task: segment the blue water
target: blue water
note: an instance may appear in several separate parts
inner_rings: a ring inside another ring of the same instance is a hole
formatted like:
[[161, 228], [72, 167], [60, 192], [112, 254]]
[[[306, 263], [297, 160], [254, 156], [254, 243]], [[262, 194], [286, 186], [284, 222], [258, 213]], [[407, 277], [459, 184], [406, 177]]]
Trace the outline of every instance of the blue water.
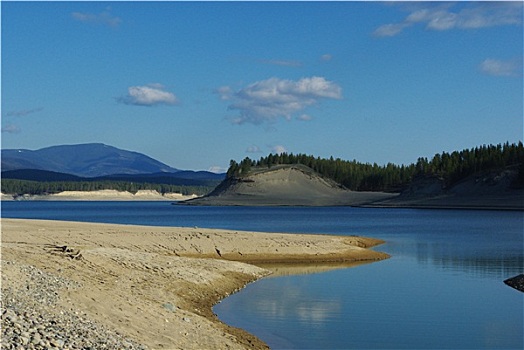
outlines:
[[164, 202], [28, 202], [2, 202], [2, 217], [32, 218], [168, 226], [192, 226], [275, 232], [295, 232], [368, 236], [384, 239], [387, 243], [375, 248], [393, 255], [390, 259], [353, 268], [339, 269], [321, 273], [268, 278], [257, 281], [214, 307], [214, 311], [224, 322], [245, 329], [261, 338], [274, 349], [407, 349], [523, 349], [523, 294], [505, 285], [502, 280], [524, 272], [523, 251], [524, 212], [449, 210], [381, 209], [340, 207], [322, 208], [236, 207], [191, 207], [174, 205]]

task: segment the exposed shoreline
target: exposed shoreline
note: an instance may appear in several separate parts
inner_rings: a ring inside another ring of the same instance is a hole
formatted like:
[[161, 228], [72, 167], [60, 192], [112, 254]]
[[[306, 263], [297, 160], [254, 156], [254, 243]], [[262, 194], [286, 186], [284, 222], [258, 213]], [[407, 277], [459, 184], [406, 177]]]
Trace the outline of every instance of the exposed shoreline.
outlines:
[[304, 166], [278, 166], [269, 170], [259, 171], [240, 178], [229, 178], [224, 181], [212, 192], [205, 196], [182, 202], [182, 204], [193, 205], [238, 206], [341, 206], [393, 208], [442, 209], [477, 209], [500, 210], [524, 210], [524, 189], [511, 187], [516, 173], [510, 171], [490, 173], [482, 176], [472, 176], [456, 184], [450, 188], [446, 188], [442, 179], [433, 177], [417, 179], [407, 188], [398, 193], [357, 191], [348, 190], [333, 182], [320, 176]]
[[396, 195], [390, 195], [384, 199], [384, 193], [364, 192], [348, 192], [348, 196], [343, 200], [336, 198], [332, 200], [324, 198], [310, 198], [306, 201], [301, 198], [291, 204], [288, 197], [282, 198], [276, 196], [268, 200], [258, 198], [254, 201], [252, 197], [239, 195], [232, 198], [215, 198], [211, 199], [194, 195], [184, 195], [177, 193], [171, 193], [161, 194], [155, 191], [140, 191], [135, 194], [110, 190], [88, 192], [78, 191], [68, 191], [56, 194], [46, 195], [24, 195], [15, 199], [12, 195], [2, 194], [1, 201], [147, 201], [161, 201], [177, 203], [184, 205], [238, 206], [347, 206], [369, 208], [378, 208], [419, 209], [480, 210], [524, 211], [524, 192], [516, 191], [503, 195], [456, 196], [452, 195], [407, 197]]
[[476, 195], [472, 194], [466, 195], [448, 194], [429, 196], [399, 196], [395, 198], [362, 205], [362, 207], [385, 208], [427, 209], [473, 210], [492, 210], [515, 211], [524, 211], [524, 191], [520, 190], [515, 190], [504, 193], [490, 194], [480, 194]]
[[215, 303], [248, 284], [272, 272], [252, 264], [272, 263], [278, 273], [310, 273], [318, 266], [319, 271], [349, 266], [356, 263], [370, 262], [388, 258], [386, 254], [367, 249], [384, 241], [364, 237], [250, 232], [229, 230], [123, 225], [36, 220], [2, 219], [2, 290], [21, 288], [25, 277], [16, 266], [28, 266], [81, 287], [58, 291], [58, 301], [47, 311], [56, 313], [68, 311], [77, 312], [84, 318], [97, 323], [149, 348], [190, 349], [214, 348], [249, 349], [267, 349], [266, 344], [249, 333], [221, 323], [211, 309]]
[[16, 197], [16, 198], [12, 195], [1, 193], [1, 200], [17, 200], [21, 201], [25, 200], [58, 201], [182, 201], [199, 197], [196, 195], [185, 195], [178, 193], [166, 193], [162, 194], [153, 190], [140, 190], [135, 193], [134, 194], [126, 191], [108, 190], [100, 190], [96, 191], [64, 191], [56, 194], [36, 195], [24, 195]]

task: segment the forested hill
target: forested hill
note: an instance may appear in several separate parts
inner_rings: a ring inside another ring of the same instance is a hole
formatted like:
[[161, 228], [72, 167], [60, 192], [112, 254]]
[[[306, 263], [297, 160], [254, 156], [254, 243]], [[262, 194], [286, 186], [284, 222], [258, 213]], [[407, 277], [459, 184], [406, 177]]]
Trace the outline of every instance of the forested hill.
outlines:
[[281, 164], [302, 164], [309, 167], [324, 177], [331, 179], [351, 190], [358, 191], [387, 191], [396, 192], [407, 186], [414, 178], [434, 176], [442, 179], [448, 187], [469, 176], [474, 174], [496, 170], [510, 169], [515, 171], [517, 175], [512, 186], [520, 188], [524, 187], [524, 149], [523, 142], [516, 144], [510, 144], [486, 145], [449, 153], [444, 152], [437, 154], [431, 159], [420, 157], [417, 162], [407, 165], [397, 165], [390, 163], [383, 165], [364, 163], [331, 158], [327, 159], [310, 155], [286, 153], [278, 154], [270, 154], [257, 160], [252, 160], [247, 157], [239, 163], [234, 160], [230, 160], [230, 166], [227, 172], [227, 177], [242, 177], [255, 170]]
[[6, 194], [21, 195], [25, 194], [38, 195], [57, 193], [65, 191], [80, 191], [115, 190], [135, 193], [140, 190], [155, 190], [160, 193], [180, 193], [186, 195], [192, 194], [203, 195], [209, 192], [219, 184], [224, 177], [220, 174], [215, 174], [207, 172], [181, 171], [174, 173], [161, 173], [134, 175], [125, 174], [86, 178], [73, 175], [42, 170], [30, 169], [26, 170], [2, 171], [1, 191]]
[[1, 167], [3, 172], [11, 170], [34, 169], [70, 174], [82, 177], [97, 177], [116, 174], [125, 174], [129, 175], [159, 173], [175, 173], [180, 171], [142, 153], [125, 150], [99, 143], [87, 143], [89, 144], [61, 145], [48, 147], [36, 150], [18, 149], [2, 149], [1, 154]]

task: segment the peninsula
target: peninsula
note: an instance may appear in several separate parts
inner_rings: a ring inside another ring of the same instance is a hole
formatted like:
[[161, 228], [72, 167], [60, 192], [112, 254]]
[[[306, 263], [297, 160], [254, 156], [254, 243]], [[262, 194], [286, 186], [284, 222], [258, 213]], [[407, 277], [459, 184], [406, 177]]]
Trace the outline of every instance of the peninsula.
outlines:
[[259, 267], [267, 263], [277, 263], [293, 266], [295, 271], [302, 265], [310, 270], [318, 266], [322, 270], [389, 258], [387, 254], [366, 249], [384, 242], [375, 239], [353, 236], [344, 236], [268, 233], [192, 228], [157, 227], [36, 220], [2, 219], [2, 303], [3, 347], [7, 348], [14, 343], [24, 344], [31, 343], [73, 348], [75, 344], [105, 344], [110, 348], [137, 349], [151, 348], [178, 349], [266, 349], [266, 344], [245, 331], [222, 324], [213, 313], [211, 307], [222, 299], [247, 284], [271, 273], [271, 269]]

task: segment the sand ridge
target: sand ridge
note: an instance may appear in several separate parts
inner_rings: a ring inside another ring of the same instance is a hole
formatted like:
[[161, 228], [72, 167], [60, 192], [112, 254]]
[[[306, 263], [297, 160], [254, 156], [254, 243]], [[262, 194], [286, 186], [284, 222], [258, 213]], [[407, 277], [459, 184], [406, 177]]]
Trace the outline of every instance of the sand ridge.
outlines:
[[[296, 263], [321, 264], [323, 269], [330, 269], [328, 262], [333, 263], [333, 268], [341, 268], [340, 264], [385, 259], [389, 255], [367, 249], [383, 241], [363, 237], [249, 232], [195, 228], [156, 227], [34, 220], [2, 219], [2, 260], [33, 266], [43, 271], [72, 281], [82, 287], [61, 291], [57, 310], [75, 310], [100, 323], [150, 348], [179, 349], [224, 349], [267, 348], [264, 343], [247, 332], [225, 325], [218, 320], [211, 310], [212, 305], [245, 285], [271, 273], [268, 269], [257, 267], [251, 263]], [[9, 276], [9, 269], [3, 268], [3, 284], [15, 288], [17, 283]]]

